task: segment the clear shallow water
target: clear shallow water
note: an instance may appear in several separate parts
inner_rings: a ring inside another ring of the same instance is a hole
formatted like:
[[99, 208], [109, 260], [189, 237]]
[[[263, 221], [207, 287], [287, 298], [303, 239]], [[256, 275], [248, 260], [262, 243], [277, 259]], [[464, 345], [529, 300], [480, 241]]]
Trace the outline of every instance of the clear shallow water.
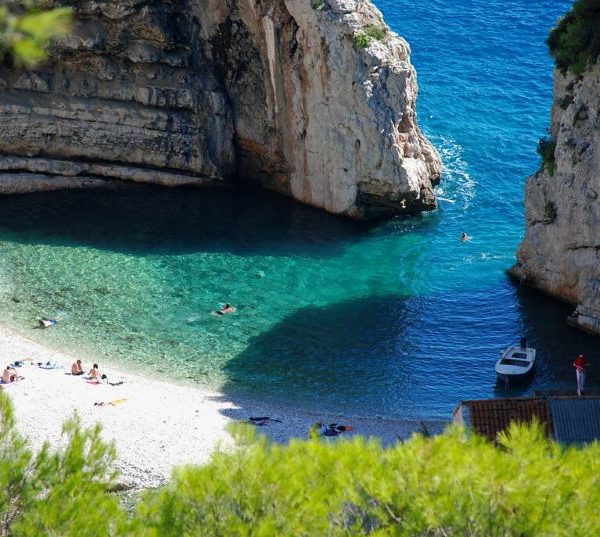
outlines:
[[[573, 386], [572, 354], [585, 351], [593, 361], [598, 340], [565, 327], [564, 318], [570, 309], [508, 282], [503, 272], [514, 263], [514, 252], [523, 234], [523, 192], [525, 177], [539, 165], [534, 146], [547, 128], [552, 89], [551, 63], [543, 43], [548, 30], [570, 3], [566, 1], [430, 0], [419, 2], [378, 0], [390, 26], [410, 41], [421, 87], [419, 109], [421, 125], [443, 155], [446, 173], [438, 194], [456, 203], [442, 202], [439, 212], [374, 226], [350, 222], [301, 207], [273, 195], [233, 191], [175, 190], [133, 186], [119, 191], [67, 192], [0, 199], [0, 320], [31, 337], [101, 360], [107, 359], [220, 386], [230, 394], [242, 393], [309, 407], [408, 417], [448, 417], [457, 400], [508, 394], [496, 386], [493, 365], [500, 348], [524, 334], [548, 355], [540, 360], [534, 382], [513, 393], [528, 393], [537, 388], [565, 388]], [[58, 329], [42, 331], [31, 328], [40, 315], [65, 317]], [[238, 307], [237, 314], [217, 319], [209, 313], [226, 300]], [[464, 245], [457, 238], [465, 230], [474, 240]], [[589, 383], [600, 384], [592, 368]]]

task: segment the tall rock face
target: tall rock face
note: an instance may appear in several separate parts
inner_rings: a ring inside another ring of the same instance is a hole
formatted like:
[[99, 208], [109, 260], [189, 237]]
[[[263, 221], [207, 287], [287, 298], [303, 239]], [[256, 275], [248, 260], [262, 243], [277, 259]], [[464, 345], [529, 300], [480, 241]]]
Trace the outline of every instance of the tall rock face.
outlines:
[[554, 162], [528, 179], [526, 190], [526, 235], [517, 253], [517, 265], [510, 270], [513, 275], [545, 292], [577, 305], [575, 311], [569, 319], [569, 323], [591, 332], [600, 334], [600, 100], [600, 65], [595, 65], [579, 76], [556, 72], [550, 136], [556, 143]]
[[[367, 0], [57, 0], [55, 4], [73, 4], [78, 24], [76, 35], [56, 46], [50, 63], [32, 73], [4, 66], [0, 71], [0, 192], [16, 192], [96, 184], [115, 179], [167, 184], [214, 184], [250, 181], [334, 213], [363, 218], [415, 212], [436, 207], [432, 187], [439, 179], [441, 166], [438, 154], [418, 128], [416, 121], [417, 82], [407, 43], [387, 28], [378, 10]], [[374, 39], [364, 48], [358, 45], [357, 36], [376, 28], [385, 32], [383, 40]]]

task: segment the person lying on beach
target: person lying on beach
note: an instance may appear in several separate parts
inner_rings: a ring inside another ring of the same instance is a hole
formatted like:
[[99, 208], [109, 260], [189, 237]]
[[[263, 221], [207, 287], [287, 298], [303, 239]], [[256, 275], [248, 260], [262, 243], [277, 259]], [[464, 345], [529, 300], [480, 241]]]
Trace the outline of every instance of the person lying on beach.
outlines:
[[33, 364], [33, 359], [31, 358], [22, 358], [24, 359], [17, 360], [13, 362], [14, 363], [10, 365], [13, 367], [21, 367], [25, 365], [25, 362], [30, 362], [28, 363]]
[[48, 328], [53, 326], [57, 324], [59, 320], [55, 319], [49, 319], [43, 318], [39, 320], [39, 324], [40, 328]]
[[267, 416], [262, 416], [264, 417], [251, 417], [249, 418], [249, 422], [257, 426], [263, 426], [268, 425], [269, 422], [275, 422], [282, 423], [282, 421], [277, 419], [271, 418]]
[[59, 364], [52, 362], [49, 361], [45, 363], [38, 362], [37, 364], [40, 368], [48, 370], [55, 369], [61, 369], [64, 367], [60, 364]]
[[81, 375], [85, 374], [84, 373], [82, 365], [82, 361], [79, 359], [71, 365], [71, 374], [75, 376]]
[[353, 426], [340, 425], [333, 423], [327, 426], [321, 422], [317, 422], [310, 428], [310, 436], [336, 436], [344, 432], [353, 430]]
[[324, 436], [336, 436], [344, 432], [350, 431], [354, 430], [352, 426], [343, 425], [339, 425], [335, 423], [331, 423], [333, 424], [330, 424], [326, 431], [324, 432]]
[[229, 303], [227, 303], [218, 310], [212, 312], [212, 315], [217, 316], [221, 316], [226, 314], [227, 313], [232, 313], [236, 311], [236, 308], [231, 306]]

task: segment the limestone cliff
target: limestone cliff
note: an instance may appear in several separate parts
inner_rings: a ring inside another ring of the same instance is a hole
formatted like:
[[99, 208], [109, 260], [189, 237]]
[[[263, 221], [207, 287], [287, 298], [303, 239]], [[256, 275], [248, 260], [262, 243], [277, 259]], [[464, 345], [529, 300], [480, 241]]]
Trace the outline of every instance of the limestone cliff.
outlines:
[[[376, 7], [366, 0], [66, 0], [54, 4], [73, 4], [78, 24], [76, 35], [55, 46], [51, 62], [35, 72], [22, 72], [6, 65], [0, 68], [0, 192], [21, 192], [78, 185], [92, 185], [115, 179], [168, 184], [218, 184], [250, 180], [316, 207], [358, 218], [412, 212], [436, 207], [432, 187], [440, 176], [440, 158], [416, 125], [417, 82], [407, 43], [388, 29]], [[357, 44], [357, 36], [374, 28], [385, 33], [363, 48]]]
[[572, 324], [595, 333], [600, 333], [600, 74], [600, 65], [596, 64], [580, 75], [575, 75], [569, 70], [565, 76], [556, 70], [551, 126], [551, 138], [555, 142], [554, 159], [547, 162], [546, 168], [529, 178], [526, 189], [526, 235], [517, 253], [517, 264], [511, 271], [514, 276], [546, 292], [578, 306], [569, 320]]

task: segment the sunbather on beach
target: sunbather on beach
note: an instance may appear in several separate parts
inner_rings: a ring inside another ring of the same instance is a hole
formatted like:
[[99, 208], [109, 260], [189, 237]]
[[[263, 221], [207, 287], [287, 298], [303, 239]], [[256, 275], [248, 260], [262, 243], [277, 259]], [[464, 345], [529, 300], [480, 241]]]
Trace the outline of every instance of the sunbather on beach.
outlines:
[[8, 364], [2, 375], [2, 383], [6, 384], [20, 380], [24, 378], [25, 377], [19, 376], [18, 377], [16, 370], [9, 365]]
[[83, 375], [84, 373], [82, 365], [82, 361], [79, 359], [71, 365], [71, 374], [75, 376], [79, 375]]
[[19, 360], [15, 360], [13, 364], [10, 365], [13, 367], [21, 367], [25, 365], [25, 362], [30, 362], [28, 363], [33, 364], [33, 359], [29, 357], [27, 358], [23, 358]]
[[311, 426], [309, 434], [310, 437], [317, 436], [336, 436], [344, 432], [351, 431], [353, 430], [353, 427], [348, 425], [339, 425], [336, 423], [332, 423], [328, 426], [321, 422], [317, 422]]
[[95, 363], [88, 373], [88, 377], [92, 380], [96, 380], [98, 381], [102, 378], [100, 373], [98, 364]]
[[271, 418], [267, 416], [264, 416], [260, 417], [251, 417], [249, 418], [249, 422], [257, 426], [263, 426], [267, 425], [271, 422], [275, 422], [282, 423], [282, 421], [277, 419]]

